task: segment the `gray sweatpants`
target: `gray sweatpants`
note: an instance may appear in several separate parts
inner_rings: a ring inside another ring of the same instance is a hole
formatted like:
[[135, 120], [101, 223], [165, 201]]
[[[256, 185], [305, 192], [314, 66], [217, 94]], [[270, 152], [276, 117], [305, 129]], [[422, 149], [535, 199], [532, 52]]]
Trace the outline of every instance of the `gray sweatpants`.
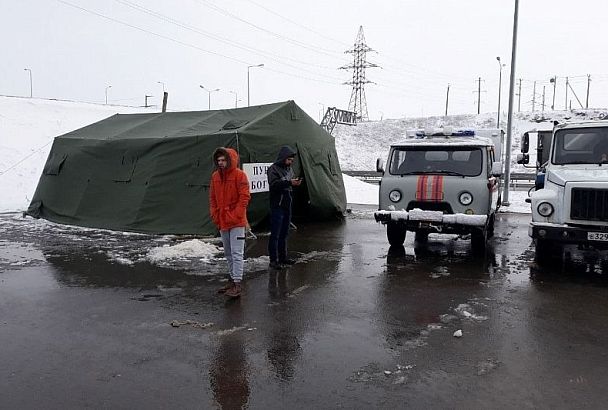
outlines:
[[243, 260], [245, 240], [245, 227], [236, 227], [229, 230], [220, 231], [222, 241], [224, 249], [224, 253], [228, 263], [230, 276], [233, 282], [240, 283], [243, 277]]

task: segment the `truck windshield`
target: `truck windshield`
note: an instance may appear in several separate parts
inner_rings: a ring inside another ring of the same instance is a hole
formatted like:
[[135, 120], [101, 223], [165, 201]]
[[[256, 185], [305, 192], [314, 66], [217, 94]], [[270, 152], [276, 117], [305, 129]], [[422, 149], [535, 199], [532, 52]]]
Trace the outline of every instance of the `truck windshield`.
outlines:
[[398, 147], [393, 150], [391, 158], [389, 172], [394, 175], [423, 174], [439, 174], [469, 176], [476, 176], [481, 174], [482, 170], [482, 150], [478, 147], [451, 147], [447, 148], [442, 146], [434, 147], [427, 147]]
[[556, 131], [554, 139], [554, 149], [552, 162], [557, 165], [572, 164], [596, 164], [608, 162], [608, 128], [601, 128], [589, 128], [565, 129]]

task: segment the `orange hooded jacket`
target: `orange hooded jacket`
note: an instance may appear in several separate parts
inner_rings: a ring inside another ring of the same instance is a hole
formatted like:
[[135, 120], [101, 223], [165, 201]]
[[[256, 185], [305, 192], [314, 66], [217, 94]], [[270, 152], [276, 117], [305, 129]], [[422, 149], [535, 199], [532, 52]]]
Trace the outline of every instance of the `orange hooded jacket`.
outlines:
[[222, 231], [231, 229], [235, 227], [245, 227], [248, 225], [246, 213], [248, 204], [250, 200], [249, 184], [247, 176], [242, 170], [238, 168], [239, 158], [237, 153], [234, 149], [221, 147], [216, 149], [213, 155], [213, 160], [217, 167], [216, 158], [222, 155], [227, 158], [227, 164], [225, 169], [217, 169], [212, 173], [210, 186], [209, 201], [210, 216], [215, 225]]

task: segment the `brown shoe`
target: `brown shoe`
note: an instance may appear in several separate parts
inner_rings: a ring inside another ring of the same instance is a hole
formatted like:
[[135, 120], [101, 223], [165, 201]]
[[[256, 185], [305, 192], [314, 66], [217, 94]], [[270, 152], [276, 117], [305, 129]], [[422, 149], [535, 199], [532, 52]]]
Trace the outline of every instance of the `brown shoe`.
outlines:
[[236, 298], [240, 297], [242, 292], [242, 288], [240, 283], [235, 283], [233, 287], [229, 289], [225, 292], [225, 295], [231, 298]]
[[228, 281], [224, 286], [217, 290], [218, 295], [219, 294], [223, 294], [227, 292], [229, 290], [234, 287], [234, 283], [232, 281]]

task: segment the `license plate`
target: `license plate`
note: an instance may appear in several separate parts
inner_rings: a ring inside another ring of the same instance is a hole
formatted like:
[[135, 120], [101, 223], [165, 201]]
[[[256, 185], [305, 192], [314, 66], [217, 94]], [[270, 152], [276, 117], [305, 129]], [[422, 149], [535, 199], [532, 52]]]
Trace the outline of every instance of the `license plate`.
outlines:
[[595, 241], [608, 241], [608, 233], [600, 232], [588, 232], [587, 237], [588, 235], [588, 240]]

